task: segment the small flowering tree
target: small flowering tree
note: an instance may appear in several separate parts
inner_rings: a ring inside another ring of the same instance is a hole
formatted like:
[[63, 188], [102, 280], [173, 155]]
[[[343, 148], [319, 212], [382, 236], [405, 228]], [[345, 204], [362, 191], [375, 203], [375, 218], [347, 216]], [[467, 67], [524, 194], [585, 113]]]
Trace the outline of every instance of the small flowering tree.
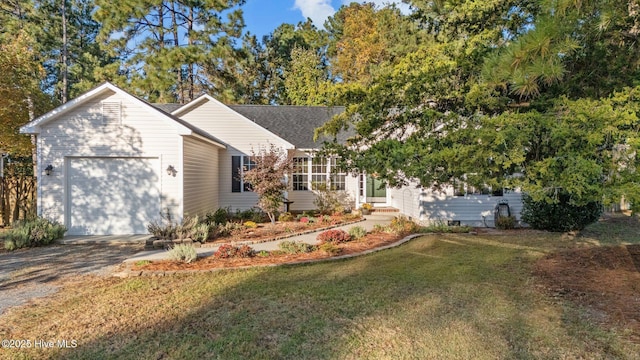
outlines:
[[284, 200], [283, 193], [287, 188], [287, 184], [285, 181], [285, 175], [291, 170], [293, 161], [292, 157], [272, 144], [269, 148], [261, 148], [258, 153], [252, 152], [252, 159], [255, 165], [251, 170], [244, 171], [242, 174], [243, 181], [251, 184], [252, 191], [256, 193], [259, 198], [258, 207], [268, 215], [273, 224], [276, 219], [275, 215], [282, 205]]

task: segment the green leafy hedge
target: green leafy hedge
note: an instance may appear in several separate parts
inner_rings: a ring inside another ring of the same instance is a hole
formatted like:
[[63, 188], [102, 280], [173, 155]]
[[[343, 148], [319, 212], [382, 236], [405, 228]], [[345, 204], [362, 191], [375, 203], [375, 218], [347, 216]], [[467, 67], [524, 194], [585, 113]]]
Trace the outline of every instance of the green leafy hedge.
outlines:
[[563, 232], [582, 229], [588, 225], [598, 220], [602, 212], [602, 205], [598, 202], [591, 202], [584, 205], [574, 205], [570, 203], [570, 196], [566, 194], [559, 194], [557, 203], [549, 203], [545, 201], [535, 201], [529, 196], [523, 193], [523, 200], [524, 206], [522, 212], [522, 220], [531, 226], [532, 228], [556, 232]]

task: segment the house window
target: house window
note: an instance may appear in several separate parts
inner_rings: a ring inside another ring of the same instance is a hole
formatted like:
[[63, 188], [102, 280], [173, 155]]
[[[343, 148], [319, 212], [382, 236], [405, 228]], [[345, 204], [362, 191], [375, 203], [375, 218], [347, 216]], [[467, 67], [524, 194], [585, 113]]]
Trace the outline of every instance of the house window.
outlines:
[[119, 125], [121, 122], [121, 102], [102, 102], [102, 125]]
[[[256, 167], [256, 163], [255, 162], [251, 157], [247, 156], [243, 156], [243, 160], [242, 169], [243, 172], [248, 171], [255, 168]], [[243, 183], [243, 190], [246, 191], [252, 191], [252, 187], [251, 184], [241, 179]]]
[[252, 191], [251, 184], [243, 181], [242, 176], [243, 172], [253, 169], [256, 165], [254, 161], [248, 156], [232, 156], [232, 192], [248, 192]]
[[338, 170], [337, 166], [337, 162], [335, 158], [331, 158], [330, 167], [331, 171], [330, 180], [331, 189], [334, 190], [342, 190], [340, 191], [346, 190], [346, 180], [345, 182], [346, 174]]
[[305, 157], [293, 157], [293, 163], [292, 180], [293, 190], [296, 191], [309, 190], [308, 184], [309, 164], [309, 158]]
[[327, 172], [326, 159], [319, 157], [313, 157], [311, 164], [311, 181], [312, 189], [316, 190], [321, 189], [323, 185], [326, 189], [327, 181]]

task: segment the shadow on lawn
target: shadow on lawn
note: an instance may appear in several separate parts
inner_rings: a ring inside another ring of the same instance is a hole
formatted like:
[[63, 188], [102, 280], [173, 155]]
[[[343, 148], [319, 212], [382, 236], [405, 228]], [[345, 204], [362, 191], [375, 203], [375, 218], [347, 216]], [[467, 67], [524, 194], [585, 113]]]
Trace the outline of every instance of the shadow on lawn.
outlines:
[[[562, 326], [547, 329], [548, 323], [534, 316], [548, 305], [532, 286], [527, 286], [530, 260], [526, 260], [525, 249], [514, 248], [511, 244], [480, 244], [470, 235], [446, 235], [451, 242], [439, 241], [437, 235], [419, 238], [398, 248], [354, 259], [310, 265], [156, 278], [138, 278], [109, 281], [101, 287], [107, 299], [115, 289], [130, 289], [114, 292], [126, 300], [102, 303], [100, 299], [89, 299], [78, 305], [77, 312], [94, 311], [104, 314], [105, 329], [99, 324], [81, 324], [77, 326], [92, 326], [101, 333], [92, 341], [78, 340], [79, 348], [45, 354], [59, 358], [302, 358], [443, 358], [488, 358], [557, 357], [563, 354], [591, 356], [592, 346], [566, 341], [572, 338]], [[129, 313], [118, 308], [108, 309], [99, 308], [113, 304], [124, 307], [137, 304], [148, 311], [149, 317], [119, 319]], [[73, 336], [71, 330], [58, 330], [56, 337], [67, 338]], [[603, 339], [587, 339], [593, 343]]]

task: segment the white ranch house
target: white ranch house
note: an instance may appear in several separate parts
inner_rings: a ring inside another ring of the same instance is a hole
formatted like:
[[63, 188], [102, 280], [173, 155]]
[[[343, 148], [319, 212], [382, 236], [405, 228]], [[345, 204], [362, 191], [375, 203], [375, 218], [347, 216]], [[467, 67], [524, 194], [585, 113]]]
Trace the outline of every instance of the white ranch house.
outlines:
[[334, 174], [331, 161], [313, 156], [320, 145], [312, 140], [313, 130], [344, 109], [343, 108], [279, 106], [224, 105], [206, 94], [185, 105], [171, 104], [150, 104], [109, 83], [105, 83], [39, 117], [21, 128], [22, 133], [35, 135], [37, 140], [38, 215], [66, 224], [69, 235], [98, 235], [145, 234], [148, 222], [169, 211], [176, 221], [187, 215], [201, 215], [221, 207], [229, 207], [233, 210], [252, 208], [257, 202], [257, 197], [238, 180], [238, 173], [243, 167], [250, 166], [249, 157], [253, 151], [272, 144], [293, 154], [297, 168], [289, 177], [290, 189], [285, 195], [292, 203], [291, 210], [313, 210], [314, 193], [311, 187], [312, 182], [328, 179], [349, 197], [354, 207], [366, 202], [379, 206], [394, 207], [404, 214], [420, 221], [459, 221], [464, 224], [493, 226], [493, 209], [500, 200], [507, 199], [518, 219], [522, 201], [519, 193], [509, 193], [499, 196], [466, 194], [454, 197], [453, 188], [440, 192], [415, 187], [387, 188], [370, 176]]

